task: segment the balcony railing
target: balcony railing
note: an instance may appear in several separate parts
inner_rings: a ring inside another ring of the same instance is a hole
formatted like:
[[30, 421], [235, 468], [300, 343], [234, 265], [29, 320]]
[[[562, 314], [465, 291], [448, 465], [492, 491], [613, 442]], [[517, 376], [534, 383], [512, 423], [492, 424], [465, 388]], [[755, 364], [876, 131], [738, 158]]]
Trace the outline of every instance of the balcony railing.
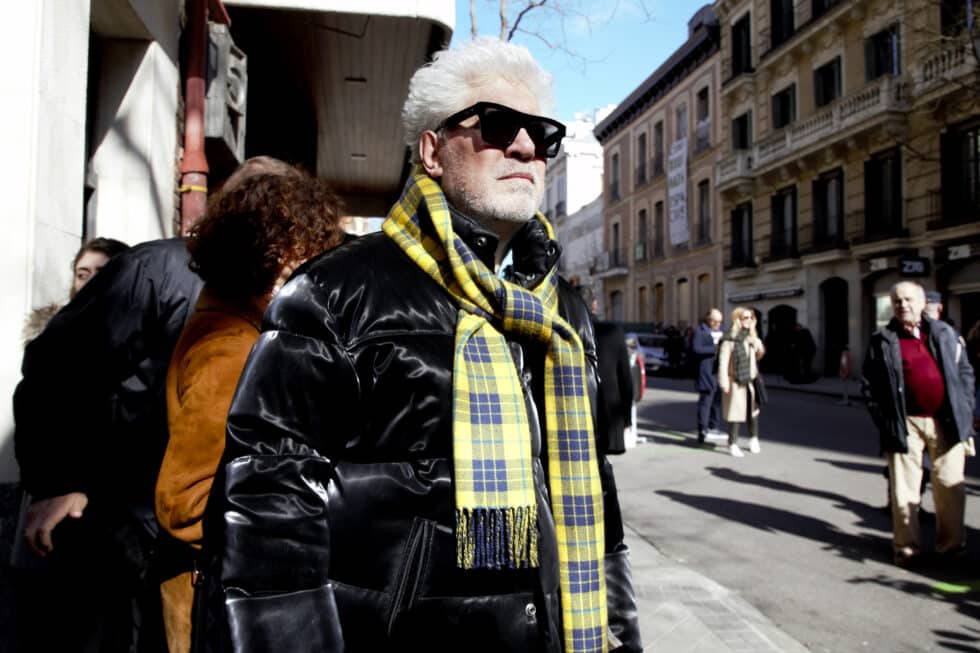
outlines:
[[664, 162], [664, 157], [662, 153], [660, 153], [654, 157], [652, 161], [652, 178], [655, 178], [664, 175], [665, 171]]
[[621, 199], [619, 184], [618, 180], [613, 182], [609, 186], [609, 197], [611, 202], [615, 202]]
[[[943, 44], [934, 52], [923, 57], [914, 69], [913, 75], [914, 91], [916, 96], [924, 94], [944, 86], [948, 86], [950, 82], [964, 77], [976, 71], [978, 62], [974, 54], [973, 45], [968, 35], [957, 40]], [[955, 86], [949, 90], [955, 90]]]
[[614, 276], [619, 276], [628, 274], [628, 266], [622, 251], [618, 248], [614, 248], [606, 251], [598, 255], [595, 259], [592, 267], [597, 275], [602, 278], [606, 278]]
[[872, 82], [856, 93], [841, 98], [825, 109], [761, 140], [756, 145], [753, 160], [755, 169], [763, 168], [818, 142], [827, 142], [834, 136], [883, 114], [908, 110], [908, 85], [904, 79], [892, 76], [884, 76]]
[[641, 241], [634, 244], [634, 257], [635, 261], [642, 262], [647, 260], [647, 242]]
[[717, 168], [716, 179], [716, 186], [721, 187], [737, 181], [741, 179], [751, 179], [753, 166], [753, 152], [750, 150], [736, 150], [720, 161]]
[[646, 162], [642, 160], [637, 167], [635, 173], [635, 186], [641, 186], [647, 183], [648, 180], [647, 175], [647, 171]]

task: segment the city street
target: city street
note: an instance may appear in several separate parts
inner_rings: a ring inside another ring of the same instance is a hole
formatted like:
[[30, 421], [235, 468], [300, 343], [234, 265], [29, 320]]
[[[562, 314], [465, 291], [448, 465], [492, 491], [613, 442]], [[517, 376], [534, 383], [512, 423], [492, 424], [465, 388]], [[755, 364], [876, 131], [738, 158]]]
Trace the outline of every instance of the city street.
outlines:
[[[838, 653], [856, 651], [897, 653], [931, 651], [976, 651], [980, 646], [980, 483], [976, 458], [968, 459], [967, 516], [969, 557], [954, 568], [934, 560], [911, 572], [892, 565], [890, 519], [882, 510], [887, 494], [882, 461], [877, 455], [877, 436], [862, 404], [836, 405], [840, 398], [773, 389], [761, 421], [762, 454], [750, 455], [738, 460], [729, 456], [724, 442], [699, 448], [694, 437], [696, 395], [691, 380], [649, 377], [646, 395], [640, 407], [640, 432], [648, 441], [614, 459], [625, 522], [666, 556], [736, 592], [792, 637], [814, 651]], [[925, 542], [932, 536], [932, 523], [924, 524]], [[929, 497], [923, 505], [933, 511]]]

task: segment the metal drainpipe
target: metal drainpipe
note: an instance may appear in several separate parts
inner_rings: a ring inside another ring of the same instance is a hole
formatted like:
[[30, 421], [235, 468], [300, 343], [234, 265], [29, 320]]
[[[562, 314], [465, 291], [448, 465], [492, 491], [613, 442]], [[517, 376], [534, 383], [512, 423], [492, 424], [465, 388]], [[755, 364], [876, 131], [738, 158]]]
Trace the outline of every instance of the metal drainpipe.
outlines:
[[207, 23], [207, 0], [189, 0], [187, 6], [189, 48], [185, 86], [184, 150], [181, 165], [181, 236], [186, 235], [195, 222], [203, 215], [207, 198], [209, 169], [204, 149], [204, 114], [206, 90], [206, 65], [208, 36]]

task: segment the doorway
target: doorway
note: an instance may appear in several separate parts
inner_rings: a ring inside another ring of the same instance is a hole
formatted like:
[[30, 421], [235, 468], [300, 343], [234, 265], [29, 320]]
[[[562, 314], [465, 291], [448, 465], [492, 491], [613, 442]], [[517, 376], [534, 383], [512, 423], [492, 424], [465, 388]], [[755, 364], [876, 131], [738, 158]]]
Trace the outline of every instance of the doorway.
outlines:
[[823, 339], [823, 352], [824, 356], [823, 369], [823, 376], [835, 376], [839, 375], [841, 354], [848, 345], [848, 284], [843, 278], [834, 277], [826, 280], [820, 284], [820, 293]]
[[780, 304], [769, 310], [767, 317], [768, 329], [765, 339], [767, 354], [763, 360], [766, 364], [762, 365], [766, 371], [786, 375], [792, 372], [790, 352], [790, 342], [797, 319], [797, 310], [791, 306]]

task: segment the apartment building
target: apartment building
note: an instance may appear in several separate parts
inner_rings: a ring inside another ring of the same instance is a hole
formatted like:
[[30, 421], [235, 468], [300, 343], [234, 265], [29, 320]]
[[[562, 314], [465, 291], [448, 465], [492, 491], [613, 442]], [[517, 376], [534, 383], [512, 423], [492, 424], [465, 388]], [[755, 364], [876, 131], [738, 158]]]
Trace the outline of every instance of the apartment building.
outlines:
[[603, 214], [605, 250], [597, 263], [598, 275], [602, 280], [607, 317], [616, 320], [653, 325], [693, 326], [709, 308], [721, 303], [722, 252], [719, 216], [720, 199], [715, 182], [715, 168], [721, 153], [720, 103], [721, 73], [719, 28], [711, 5], [698, 10], [689, 22], [689, 39], [597, 126], [595, 133], [604, 150], [604, 202]]
[[747, 304], [756, 310], [775, 362], [796, 322], [810, 328], [818, 347], [814, 368], [828, 375], [836, 374], [845, 347], [857, 367], [871, 332], [890, 318], [889, 288], [900, 279], [913, 279], [943, 294], [947, 314], [963, 331], [980, 319], [980, 97], [973, 0], [921, 0], [915, 3], [892, 0], [721, 0], [714, 5], [721, 27], [723, 160], [718, 164], [716, 179], [722, 202], [726, 308]]
[[[558, 156], [549, 162], [546, 171], [546, 188], [541, 210], [553, 225], [563, 252], [560, 262], [560, 273], [575, 285], [587, 287], [600, 296], [594, 276], [596, 258], [601, 254], [602, 230], [601, 205], [603, 161], [602, 148], [593, 134], [595, 122], [594, 116], [582, 113], [566, 124], [567, 132]], [[600, 116], [611, 110], [611, 106], [595, 112]]]

